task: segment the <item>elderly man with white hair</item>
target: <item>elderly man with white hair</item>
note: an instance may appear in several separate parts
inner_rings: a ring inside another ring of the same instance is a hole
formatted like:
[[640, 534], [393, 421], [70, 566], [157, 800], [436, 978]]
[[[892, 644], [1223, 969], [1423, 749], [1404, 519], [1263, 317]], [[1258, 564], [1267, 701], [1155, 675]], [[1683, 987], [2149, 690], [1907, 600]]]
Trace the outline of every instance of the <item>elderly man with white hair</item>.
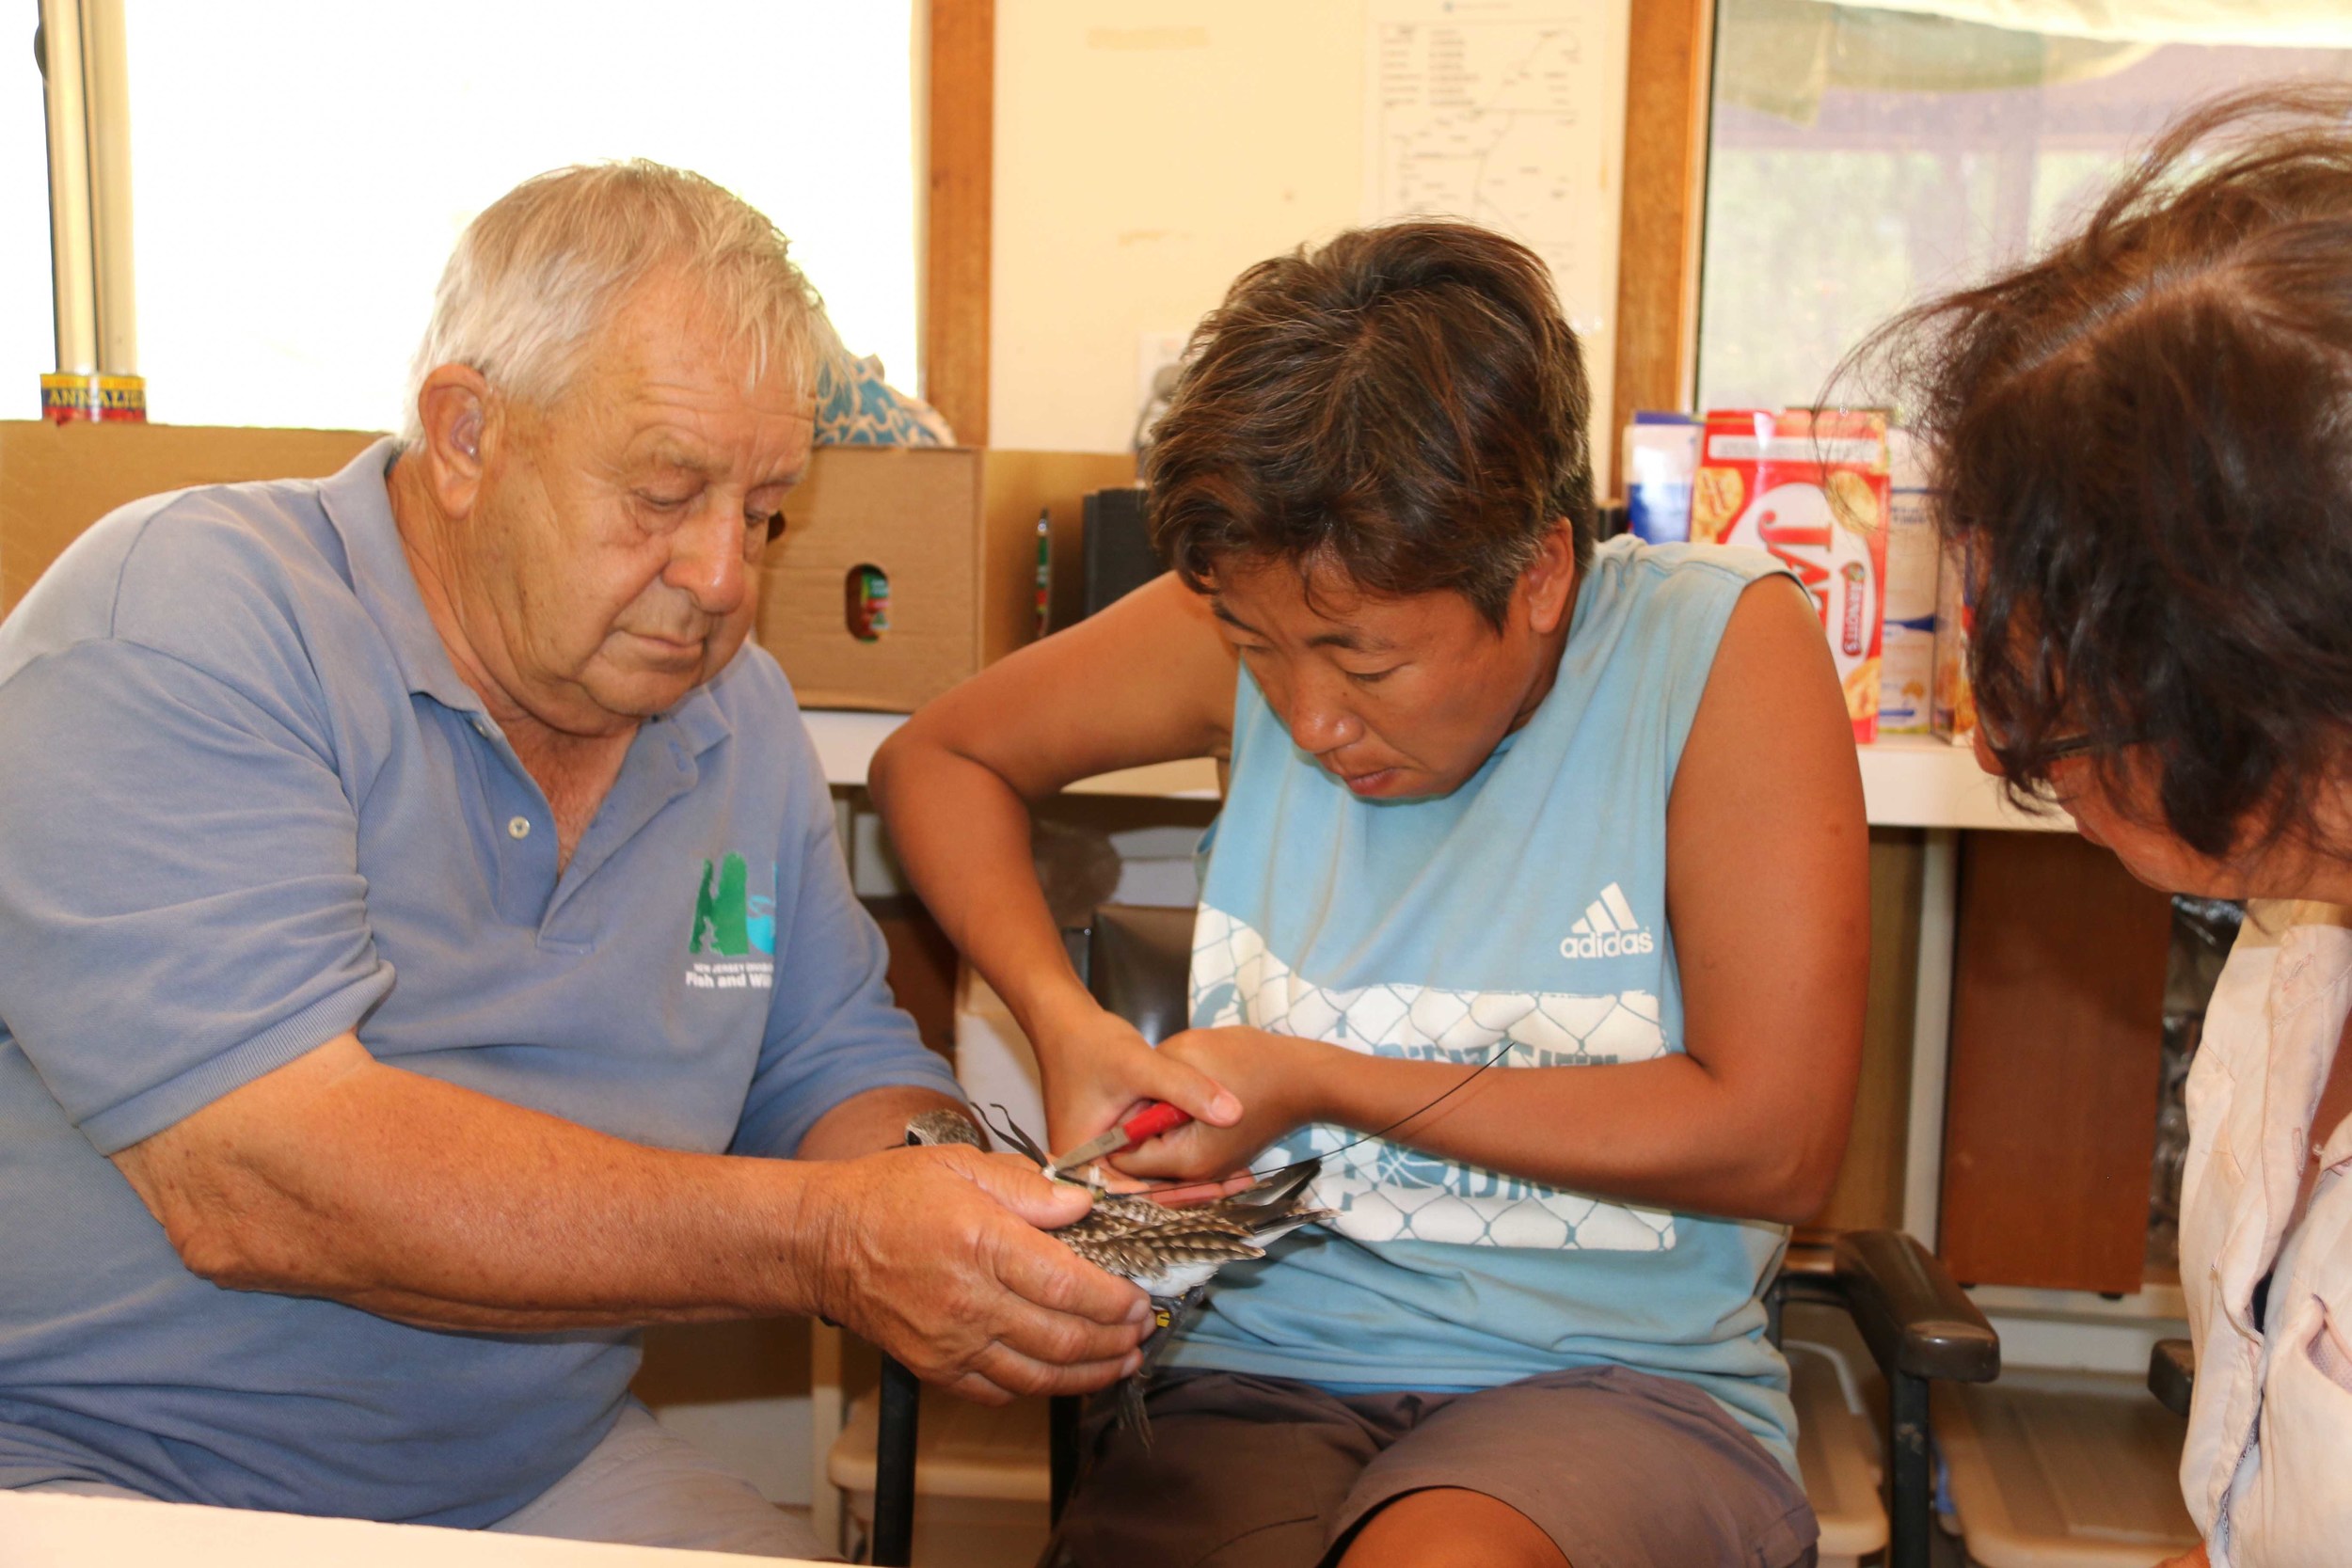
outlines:
[[971, 1149], [895, 1148], [911, 1114], [961, 1101], [884, 987], [884, 947], [845, 879], [827, 788], [780, 668], [747, 640], [758, 564], [809, 455], [818, 306], [766, 218], [699, 177], [638, 163], [563, 171], [524, 183], [470, 226], [447, 270], [417, 371], [410, 427], [330, 479], [197, 489], [132, 504], [93, 527], [0, 627], [0, 1484], [784, 1555], [813, 1544], [747, 1484], [659, 1428], [628, 1393], [643, 1323], [821, 1312], [972, 1398], [1094, 1388], [1133, 1368], [1144, 1298], [1039, 1232], [1084, 1212], [1085, 1195]]

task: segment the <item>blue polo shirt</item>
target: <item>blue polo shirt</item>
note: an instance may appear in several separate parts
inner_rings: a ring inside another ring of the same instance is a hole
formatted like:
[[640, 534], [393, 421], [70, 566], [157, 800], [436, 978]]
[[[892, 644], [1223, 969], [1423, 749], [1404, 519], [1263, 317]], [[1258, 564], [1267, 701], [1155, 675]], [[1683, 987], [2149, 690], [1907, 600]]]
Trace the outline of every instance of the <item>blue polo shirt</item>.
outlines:
[[407, 1326], [330, 1301], [222, 1290], [190, 1274], [108, 1156], [353, 1027], [376, 1058], [651, 1146], [786, 1158], [826, 1110], [870, 1088], [955, 1085], [888, 996], [882, 940], [854, 898], [837, 848], [830, 794], [782, 671], [756, 646], [638, 733], [609, 796], [561, 875], [549, 805], [439, 643], [400, 547], [384, 480], [397, 448], [382, 442], [330, 480], [201, 488], [137, 502], [95, 524], [0, 626], [0, 1488], [76, 1477], [200, 1503], [473, 1527], [499, 1519], [546, 1488], [588, 1452], [615, 1417], [639, 1357], [633, 1333], [454, 1334]]

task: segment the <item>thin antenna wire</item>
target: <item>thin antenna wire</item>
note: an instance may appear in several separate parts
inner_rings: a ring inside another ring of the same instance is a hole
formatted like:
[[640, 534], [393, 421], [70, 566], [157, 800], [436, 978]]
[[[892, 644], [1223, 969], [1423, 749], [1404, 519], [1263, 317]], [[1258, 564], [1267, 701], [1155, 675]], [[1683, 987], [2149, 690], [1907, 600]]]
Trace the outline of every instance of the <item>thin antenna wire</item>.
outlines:
[[[1313, 1161], [1319, 1161], [1382, 1138], [1423, 1116], [1473, 1082], [1487, 1069], [1502, 1061], [1518, 1043], [1506, 1037], [1494, 1052], [1468, 1075], [1435, 1098], [1380, 1129], [1360, 1134], [1330, 1150], [1261, 1173], [1252, 1168], [1250, 1174], [1262, 1180], [1268, 1180]], [[1160, 1185], [1192, 1185], [1197, 1183], [1165, 1182]]]

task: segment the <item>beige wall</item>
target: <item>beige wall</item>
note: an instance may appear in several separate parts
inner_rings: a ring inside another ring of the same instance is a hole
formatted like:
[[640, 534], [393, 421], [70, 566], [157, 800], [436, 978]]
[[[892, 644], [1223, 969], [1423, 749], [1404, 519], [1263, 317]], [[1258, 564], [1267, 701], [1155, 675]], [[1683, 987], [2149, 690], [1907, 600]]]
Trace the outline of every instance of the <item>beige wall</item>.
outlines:
[[[1141, 341], [1146, 335], [1186, 333], [1244, 266], [1363, 220], [1366, 0], [997, 0], [991, 397], [991, 444], [1041, 450], [1123, 451], [1139, 404]], [[1609, 153], [1589, 175], [1597, 251], [1605, 254], [1605, 276], [1568, 307], [1597, 373], [1596, 428], [1608, 429], [1607, 390], [1624, 107], [1620, 67], [1609, 101], [1592, 104], [1596, 121], [1611, 127]], [[1621, 0], [1562, 0], [1559, 9], [1596, 16], [1595, 47], [1622, 58], [1625, 24]]]
[[1356, 222], [1361, 198], [1362, 0], [999, 0], [997, 13], [991, 384], [991, 443], [1017, 449], [1114, 451], [1127, 446], [1138, 404], [1139, 343], [1143, 334], [1186, 332], [1245, 265]]

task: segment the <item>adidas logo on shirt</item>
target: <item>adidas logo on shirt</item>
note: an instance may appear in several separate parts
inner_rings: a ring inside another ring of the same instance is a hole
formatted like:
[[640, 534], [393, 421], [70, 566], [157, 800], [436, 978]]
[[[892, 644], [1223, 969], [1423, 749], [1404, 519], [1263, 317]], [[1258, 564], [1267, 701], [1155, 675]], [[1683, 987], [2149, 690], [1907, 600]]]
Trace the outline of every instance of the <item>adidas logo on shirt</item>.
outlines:
[[1560, 947], [1562, 958], [1574, 959], [1645, 955], [1655, 950], [1653, 934], [1637, 920], [1619, 885], [1613, 882], [1588, 906], [1583, 917], [1575, 922]]

